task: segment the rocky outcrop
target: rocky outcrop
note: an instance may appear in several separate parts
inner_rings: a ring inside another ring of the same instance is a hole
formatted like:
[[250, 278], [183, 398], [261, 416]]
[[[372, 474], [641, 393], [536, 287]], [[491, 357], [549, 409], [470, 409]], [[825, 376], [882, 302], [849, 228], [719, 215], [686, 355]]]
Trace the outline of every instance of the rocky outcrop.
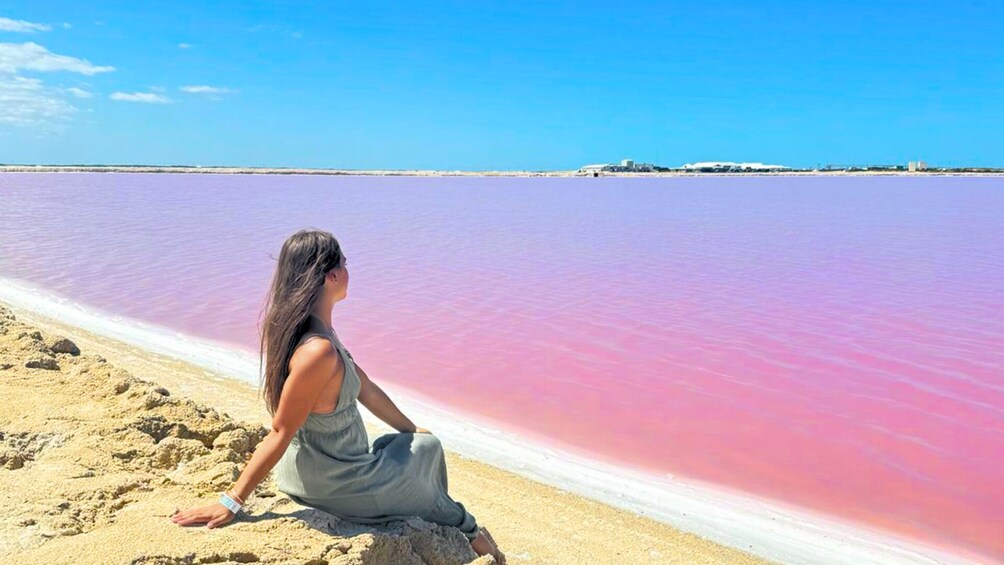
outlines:
[[10, 311], [0, 306], [0, 402], [6, 408], [0, 412], [0, 503], [5, 510], [0, 520], [0, 557], [13, 562], [46, 562], [166, 564], [223, 563], [303, 563], [339, 565], [381, 563], [438, 565], [495, 562], [490, 556], [478, 558], [458, 529], [436, 525], [417, 518], [374, 526], [347, 523], [325, 512], [301, 506], [277, 491], [270, 475], [248, 500], [248, 513], [221, 528], [180, 527], [169, 521], [174, 509], [214, 503], [220, 491], [236, 479], [267, 431], [263, 426], [235, 420], [211, 407], [173, 396], [167, 389], [115, 367], [100, 356], [85, 354], [68, 338], [46, 334], [18, 321]]

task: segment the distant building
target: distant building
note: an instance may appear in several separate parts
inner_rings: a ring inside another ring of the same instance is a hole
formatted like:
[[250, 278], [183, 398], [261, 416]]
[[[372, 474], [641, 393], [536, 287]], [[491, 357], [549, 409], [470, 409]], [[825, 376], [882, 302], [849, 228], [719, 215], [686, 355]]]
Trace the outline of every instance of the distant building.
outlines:
[[580, 168], [578, 172], [596, 175], [602, 172], [652, 172], [656, 170], [656, 166], [648, 163], [636, 163], [630, 159], [623, 159], [620, 164], [597, 164], [587, 165]]
[[792, 171], [792, 167], [754, 162], [746, 163], [724, 162], [702, 162], [687, 164], [675, 169], [655, 165], [647, 163], [637, 163], [630, 159], [624, 159], [618, 164], [594, 164], [581, 167], [578, 172], [596, 176], [604, 172], [645, 172], [668, 171], [699, 172], [773, 172]]
[[925, 161], [918, 161], [917, 165], [917, 169], [918, 171], [922, 171], [927, 169], [927, 165]]
[[689, 172], [772, 172], [789, 171], [793, 168], [780, 165], [771, 165], [760, 163], [711, 162], [699, 162], [697, 163], [685, 164], [679, 169]]
[[740, 163], [736, 169], [737, 171], [744, 172], [770, 172], [791, 171], [792, 167], [780, 165], [762, 164], [764, 163], [755, 162], [757, 163]]
[[908, 164], [908, 171], [911, 172], [916, 172], [917, 170], [917, 162], [913, 161], [909, 161]]
[[887, 172], [902, 171], [907, 169], [907, 167], [903, 165], [867, 165], [846, 169], [849, 170], [854, 170], [877, 171]]
[[606, 164], [594, 164], [590, 165], [587, 165], [580, 168], [578, 172], [589, 173], [607, 172], [612, 165]]
[[656, 169], [656, 165], [645, 163], [637, 163], [632, 160], [626, 159], [621, 162], [621, 169], [625, 172], [652, 172]]
[[681, 169], [688, 172], [723, 172], [731, 170], [733, 166], [737, 165], [736, 163], [726, 162], [698, 162], [696, 163], [689, 163], [682, 166]]

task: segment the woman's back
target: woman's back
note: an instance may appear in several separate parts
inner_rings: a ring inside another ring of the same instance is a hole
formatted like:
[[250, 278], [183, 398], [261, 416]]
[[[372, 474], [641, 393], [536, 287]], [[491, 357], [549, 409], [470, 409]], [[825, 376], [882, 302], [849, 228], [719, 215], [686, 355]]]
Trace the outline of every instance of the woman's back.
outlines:
[[278, 489], [300, 504], [321, 509], [341, 518], [360, 523], [378, 523], [418, 516], [437, 523], [456, 526], [471, 540], [478, 536], [476, 519], [459, 503], [449, 497], [445, 456], [439, 438], [427, 433], [391, 433], [382, 435], [370, 445], [366, 428], [358, 408], [357, 400], [361, 384], [352, 356], [335, 335], [319, 334], [330, 340], [342, 357], [345, 369], [335, 408], [329, 412], [309, 414], [304, 424], [297, 431], [275, 469]]

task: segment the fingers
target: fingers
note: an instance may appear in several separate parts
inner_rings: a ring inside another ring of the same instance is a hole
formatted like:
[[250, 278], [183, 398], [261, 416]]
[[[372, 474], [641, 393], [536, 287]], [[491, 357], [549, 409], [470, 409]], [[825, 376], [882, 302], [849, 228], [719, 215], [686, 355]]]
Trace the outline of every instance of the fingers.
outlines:
[[176, 509], [176, 513], [171, 518], [174, 523], [180, 526], [183, 526], [195, 523], [200, 523], [207, 522], [212, 516], [206, 512], [206, 508], [200, 507], [181, 511]]
[[180, 511], [176, 509], [174, 513], [171, 517], [172, 522], [180, 526], [185, 526], [191, 524], [197, 524], [206, 523], [207, 528], [215, 528], [226, 524], [232, 520], [233, 513], [221, 505], [217, 504]]
[[195, 522], [200, 521], [200, 517], [197, 513], [198, 509], [192, 509], [190, 510], [180, 511], [172, 516], [172, 521], [179, 526], [187, 525]]

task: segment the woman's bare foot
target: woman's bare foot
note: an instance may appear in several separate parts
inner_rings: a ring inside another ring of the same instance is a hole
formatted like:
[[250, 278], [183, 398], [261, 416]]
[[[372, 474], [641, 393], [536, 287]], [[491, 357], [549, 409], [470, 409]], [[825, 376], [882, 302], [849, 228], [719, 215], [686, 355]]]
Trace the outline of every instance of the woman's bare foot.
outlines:
[[485, 527], [480, 527], [480, 531], [486, 536], [491, 543], [497, 547], [497, 544], [489, 530]]
[[487, 529], [483, 527], [479, 529], [479, 534], [471, 543], [472, 547], [479, 556], [487, 554], [491, 554], [499, 565], [506, 565], [505, 554], [499, 550]]

